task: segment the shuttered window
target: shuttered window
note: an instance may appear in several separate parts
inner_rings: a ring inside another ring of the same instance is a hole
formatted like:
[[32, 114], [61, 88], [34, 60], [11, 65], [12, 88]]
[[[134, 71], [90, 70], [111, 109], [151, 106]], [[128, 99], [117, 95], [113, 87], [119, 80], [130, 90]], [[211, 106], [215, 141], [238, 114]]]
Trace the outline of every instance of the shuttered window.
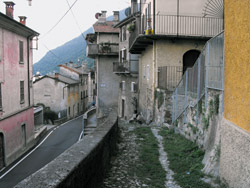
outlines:
[[20, 103], [24, 103], [24, 81], [20, 81]]
[[23, 49], [24, 45], [23, 47], [23, 41], [19, 41], [19, 63], [24, 63], [24, 53]]

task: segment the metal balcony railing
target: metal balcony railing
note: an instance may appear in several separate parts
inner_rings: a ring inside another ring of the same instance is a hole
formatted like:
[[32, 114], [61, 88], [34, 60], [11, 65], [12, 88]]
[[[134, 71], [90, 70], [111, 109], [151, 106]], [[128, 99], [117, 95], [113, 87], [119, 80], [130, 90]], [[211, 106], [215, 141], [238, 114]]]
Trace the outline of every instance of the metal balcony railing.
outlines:
[[[130, 33], [129, 46], [131, 50], [131, 46], [132, 48], [136, 38], [140, 35], [162, 36], [179, 37], [194, 37], [211, 38], [223, 31], [224, 19], [218, 18], [206, 17], [188, 16], [166, 15], [153, 15], [149, 18], [144, 15], [137, 18], [136, 23], [135, 30]], [[149, 29], [152, 32], [148, 32]]]
[[100, 44], [88, 44], [87, 47], [86, 51], [87, 55], [88, 56], [105, 55], [118, 55], [119, 51], [119, 44], [117, 43], [102, 43]]
[[138, 60], [132, 60], [128, 61], [118, 62], [113, 62], [113, 72], [116, 73], [122, 73], [126, 74], [127, 73], [138, 74], [138, 66], [139, 66], [138, 62], [139, 64]]

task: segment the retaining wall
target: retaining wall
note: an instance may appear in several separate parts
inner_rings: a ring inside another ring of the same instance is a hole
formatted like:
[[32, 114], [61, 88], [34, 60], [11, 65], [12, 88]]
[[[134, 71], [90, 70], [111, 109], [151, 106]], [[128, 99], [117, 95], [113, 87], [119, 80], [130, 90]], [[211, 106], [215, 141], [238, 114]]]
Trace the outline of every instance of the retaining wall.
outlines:
[[102, 181], [103, 177], [109, 166], [111, 157], [115, 149], [118, 133], [117, 134], [118, 128], [117, 113], [111, 112], [107, 118], [102, 124], [98, 126], [94, 132], [84, 137], [81, 141], [77, 143], [67, 150], [54, 160], [38, 171], [15, 186], [17, 188], [62, 188], [75, 188], [82, 187], [94, 188], [99, 187]]

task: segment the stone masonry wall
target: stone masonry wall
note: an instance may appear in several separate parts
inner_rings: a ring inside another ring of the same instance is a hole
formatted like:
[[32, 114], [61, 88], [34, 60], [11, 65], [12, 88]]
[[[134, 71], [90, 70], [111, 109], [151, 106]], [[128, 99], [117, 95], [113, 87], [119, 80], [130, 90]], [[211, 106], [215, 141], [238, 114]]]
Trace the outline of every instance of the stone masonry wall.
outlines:
[[117, 114], [113, 112], [111, 112], [108, 118], [104, 122], [103, 124], [99, 125], [93, 133], [86, 136], [80, 141], [67, 150], [54, 160], [38, 171], [15, 186], [17, 188], [61, 188], [73, 188], [83, 187], [94, 188], [99, 186], [106, 171], [109, 166], [109, 163], [113, 152], [114, 152], [116, 144], [118, 127]]

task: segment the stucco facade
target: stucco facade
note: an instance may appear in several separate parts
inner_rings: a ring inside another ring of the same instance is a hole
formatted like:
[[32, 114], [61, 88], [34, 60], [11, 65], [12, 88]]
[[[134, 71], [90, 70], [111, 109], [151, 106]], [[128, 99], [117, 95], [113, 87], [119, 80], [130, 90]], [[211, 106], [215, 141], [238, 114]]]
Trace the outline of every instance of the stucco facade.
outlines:
[[[134, 38], [130, 43], [130, 52], [134, 54], [140, 54], [139, 69], [139, 108], [145, 120], [148, 122], [152, 121], [156, 115], [154, 110], [155, 104], [155, 92], [157, 87], [170, 91], [177, 85], [187, 67], [192, 67], [207, 40], [221, 32], [223, 27], [223, 18], [213, 16], [206, 14], [208, 0], [178, 0], [143, 0], [141, 3], [141, 15], [136, 18], [136, 28], [133, 34]], [[163, 84], [163, 81], [171, 82], [171, 87]], [[223, 4], [221, 7], [217, 8], [223, 10]], [[167, 70], [164, 74], [162, 70]], [[170, 92], [167, 98], [172, 94]]]
[[4, 166], [9, 164], [15, 160], [32, 147], [34, 139], [34, 123], [33, 100], [33, 90], [31, 81], [32, 75], [32, 66], [33, 62], [32, 55], [32, 38], [39, 34], [24, 25], [14, 20], [13, 18], [0, 13], [0, 83], [1, 91], [0, 95], [1, 99], [0, 112], [0, 169]]
[[88, 42], [87, 47], [87, 56], [95, 60], [96, 70], [97, 95], [96, 103], [97, 107], [97, 117], [99, 118], [107, 115], [109, 108], [117, 108], [118, 98], [119, 81], [119, 77], [113, 73], [113, 62], [118, 62], [119, 36], [119, 29], [113, 28], [113, 27], [119, 20], [119, 15], [118, 17], [119, 12], [114, 12], [114, 17], [117, 20], [109, 21], [106, 20], [106, 11], [102, 11], [99, 16], [97, 22], [93, 26], [95, 34], [88, 34], [86, 38]]
[[58, 118], [62, 118], [64, 117], [71, 118], [75, 117], [80, 114], [80, 109], [79, 86], [79, 82], [63, 76], [58, 74], [59, 78], [55, 78], [54, 76], [45, 76], [40, 79], [35, 81], [34, 84], [34, 103], [37, 104], [41, 103], [45, 105], [46, 107], [50, 107], [51, 110], [54, 111], [58, 114]]
[[249, 44], [250, 40], [250, 25], [249, 21], [250, 11], [250, 0], [234, 1], [225, 0], [225, 84], [224, 115], [225, 119], [223, 123], [223, 127], [221, 137], [221, 164], [220, 171], [222, 179], [226, 180], [230, 187], [238, 187], [245, 188], [250, 187], [249, 177], [250, 175], [249, 159], [250, 155], [249, 151], [250, 135], [250, 97], [249, 99], [250, 93], [250, 56], [249, 52], [250, 48]]

